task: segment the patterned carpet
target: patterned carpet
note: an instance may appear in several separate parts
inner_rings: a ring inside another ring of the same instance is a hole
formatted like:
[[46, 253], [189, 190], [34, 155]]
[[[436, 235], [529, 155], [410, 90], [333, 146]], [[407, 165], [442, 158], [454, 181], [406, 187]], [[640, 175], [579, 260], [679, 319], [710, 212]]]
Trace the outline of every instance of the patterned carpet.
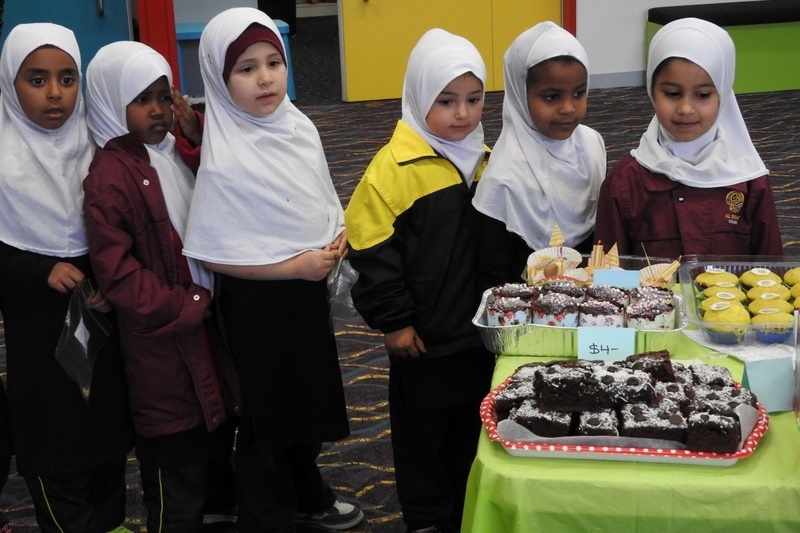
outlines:
[[[380, 335], [361, 324], [340, 324], [336, 330], [352, 432], [347, 440], [325, 446], [319, 462], [325, 477], [339, 493], [348, 499], [357, 500], [365, 512], [366, 520], [352, 531], [383, 533], [396, 533], [404, 530], [395, 493], [389, 432], [387, 397], [388, 373], [387, 360]], [[800, 90], [776, 93], [744, 95], [739, 100], [757, 147], [771, 172], [786, 254], [800, 256], [800, 221], [798, 217], [798, 173], [800, 162]], [[377, 149], [388, 140], [400, 112], [399, 100], [326, 105], [297, 105], [318, 125], [337, 190], [345, 207], [364, 169]], [[589, 115], [585, 123], [599, 130], [606, 140], [610, 166], [636, 145], [653, 112], [643, 88], [620, 88], [593, 91], [590, 95]], [[13, 473], [0, 502], [15, 532], [36, 532], [31, 504], [22, 480]], [[143, 519], [135, 460], [131, 459], [128, 478], [129, 500], [127, 527], [139, 532]], [[483, 121], [487, 144], [493, 145], [500, 131], [502, 93], [490, 93], [487, 98]], [[0, 336], [0, 375], [5, 373], [4, 342]]]

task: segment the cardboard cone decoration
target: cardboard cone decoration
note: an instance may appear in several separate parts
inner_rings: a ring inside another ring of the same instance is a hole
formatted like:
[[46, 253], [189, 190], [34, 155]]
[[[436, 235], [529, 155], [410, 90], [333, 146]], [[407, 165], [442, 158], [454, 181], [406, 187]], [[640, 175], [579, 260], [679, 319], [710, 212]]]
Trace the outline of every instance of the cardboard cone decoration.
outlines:
[[555, 224], [551, 235], [550, 244], [551, 247], [558, 247], [562, 246], [565, 241], [565, 239], [558, 225]]
[[603, 264], [603, 259], [604, 255], [602, 243], [599, 240], [598, 243], [593, 246], [589, 264], [589, 266], [596, 268], [601, 268]]
[[609, 268], [618, 267], [620, 263], [619, 258], [617, 243], [615, 243], [606, 254], [605, 257], [606, 266]]

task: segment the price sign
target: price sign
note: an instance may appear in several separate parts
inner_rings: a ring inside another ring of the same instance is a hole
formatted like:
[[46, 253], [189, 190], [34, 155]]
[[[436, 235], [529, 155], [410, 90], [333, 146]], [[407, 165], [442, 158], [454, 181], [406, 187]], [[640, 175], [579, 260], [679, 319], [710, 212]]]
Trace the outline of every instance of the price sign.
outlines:
[[640, 283], [640, 275], [639, 271], [612, 269], [598, 269], [593, 272], [594, 280], [594, 285], [610, 285], [630, 289], [638, 287]]
[[635, 329], [629, 328], [595, 327], [578, 327], [578, 358], [584, 359], [601, 360], [607, 362], [613, 362], [621, 360], [635, 353]]

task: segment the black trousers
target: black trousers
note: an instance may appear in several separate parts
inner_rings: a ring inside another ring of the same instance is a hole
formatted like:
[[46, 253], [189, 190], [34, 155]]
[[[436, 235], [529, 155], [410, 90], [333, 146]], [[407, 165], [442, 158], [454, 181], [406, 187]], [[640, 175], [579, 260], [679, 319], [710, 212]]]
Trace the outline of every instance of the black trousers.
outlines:
[[495, 357], [481, 348], [431, 360], [416, 360], [391, 358], [389, 396], [391, 433], [397, 492], [404, 520], [411, 530], [436, 525], [443, 531], [459, 531], [468, 475], [475, 456], [481, 427], [479, 412], [480, 403], [489, 390]]
[[245, 415], [239, 429], [235, 457], [235, 466], [238, 490], [238, 525], [240, 533], [292, 533], [296, 531], [295, 518], [297, 513], [315, 513], [325, 511], [335, 503], [336, 496], [328, 484], [323, 480], [316, 462], [321, 449], [321, 443], [299, 443], [266, 454], [259, 453], [257, 444], [253, 439], [253, 433]]
[[201, 530], [204, 508], [207, 496], [213, 455], [215, 450], [224, 449], [220, 441], [227, 442], [229, 435], [221, 428], [211, 434], [202, 426], [179, 433], [155, 438], [136, 437], [136, 453], [139, 463], [144, 506], [147, 512], [147, 533], [195, 533]]
[[102, 533], [113, 530], [122, 524], [125, 518], [126, 489], [125, 480], [126, 457], [122, 456], [86, 470], [60, 475], [37, 476], [31, 475], [24, 478], [31, 495], [39, 528], [44, 533]]

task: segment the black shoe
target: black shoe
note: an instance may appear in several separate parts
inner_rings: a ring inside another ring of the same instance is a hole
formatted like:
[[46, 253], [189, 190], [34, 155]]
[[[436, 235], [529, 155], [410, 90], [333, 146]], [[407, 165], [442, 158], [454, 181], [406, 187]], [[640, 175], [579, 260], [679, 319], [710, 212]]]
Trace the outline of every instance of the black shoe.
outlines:
[[327, 529], [336, 530], [345, 530], [353, 527], [360, 523], [363, 519], [364, 515], [360, 508], [354, 505], [337, 500], [328, 510], [318, 513], [297, 513], [295, 517], [295, 523], [301, 524], [311, 525]]

